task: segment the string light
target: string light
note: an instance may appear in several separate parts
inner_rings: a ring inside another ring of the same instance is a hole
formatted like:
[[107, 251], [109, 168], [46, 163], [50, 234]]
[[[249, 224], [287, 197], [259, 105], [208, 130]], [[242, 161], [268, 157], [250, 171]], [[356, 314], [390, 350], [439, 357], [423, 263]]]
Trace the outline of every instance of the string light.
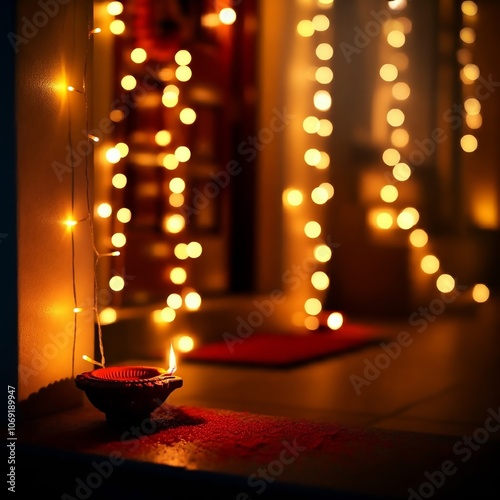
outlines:
[[83, 354], [82, 359], [90, 363], [101, 367], [104, 368], [104, 365], [101, 363], [95, 360], [94, 360], [88, 356]]

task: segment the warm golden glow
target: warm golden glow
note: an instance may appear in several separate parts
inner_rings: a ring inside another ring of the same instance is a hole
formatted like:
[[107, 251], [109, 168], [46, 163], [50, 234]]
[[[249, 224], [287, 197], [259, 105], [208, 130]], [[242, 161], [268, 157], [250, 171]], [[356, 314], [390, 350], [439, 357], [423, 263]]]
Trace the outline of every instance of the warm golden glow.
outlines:
[[193, 339], [189, 336], [188, 335], [184, 335], [179, 338], [177, 342], [177, 347], [178, 351], [185, 353], [190, 352], [194, 347], [194, 343]]
[[396, 10], [394, 11], [402, 10], [407, 7], [407, 0], [390, 0], [388, 5], [391, 10]]
[[184, 203], [185, 197], [184, 199], [184, 195], [175, 193], [173, 193], [169, 195], [169, 204], [173, 207], [177, 208], [181, 207]]
[[185, 304], [187, 309], [192, 310], [197, 310], [200, 308], [202, 300], [201, 299], [201, 295], [196, 292], [190, 292], [186, 294], [185, 299]]
[[186, 272], [183, 268], [179, 267], [176, 267], [171, 270], [170, 274], [170, 278], [173, 284], [182, 284], [186, 281], [187, 277], [187, 273]]
[[398, 127], [402, 125], [404, 123], [405, 117], [404, 113], [400, 109], [394, 108], [390, 110], [389, 110], [387, 114], [387, 121], [390, 125], [394, 127]]
[[401, 211], [397, 218], [397, 222], [398, 226], [402, 229], [409, 229], [417, 223], [419, 219], [419, 213], [414, 207], [408, 207]]
[[219, 18], [222, 23], [226, 25], [230, 25], [233, 24], [236, 20], [237, 16], [235, 11], [231, 8], [227, 7], [228, 8], [223, 8], [219, 13]]
[[86, 355], [84, 355], [83, 354], [82, 359], [92, 364], [102, 367], [104, 367], [104, 365], [102, 363], [98, 362], [95, 360]]
[[427, 274], [433, 274], [437, 272], [439, 268], [440, 264], [438, 258], [435, 256], [430, 254], [423, 257], [420, 264], [422, 271], [426, 273]]
[[314, 28], [317, 31], [325, 31], [329, 28], [330, 24], [328, 17], [322, 14], [321, 14], [314, 16], [314, 17], [312, 21]]
[[389, 166], [394, 166], [400, 161], [401, 157], [400, 153], [395, 149], [394, 148], [390, 148], [388, 149], [387, 149], [383, 152], [382, 159], [385, 164]]
[[167, 297], [166, 302], [166, 304], [173, 309], [178, 309], [182, 307], [183, 301], [181, 295], [176, 293], [172, 293]]
[[326, 111], [330, 109], [332, 104], [332, 100], [331, 96], [329, 92], [325, 90], [318, 90], [314, 95], [313, 99], [314, 105], [318, 110], [322, 111]]
[[424, 230], [420, 229], [415, 229], [410, 233], [409, 238], [411, 244], [415, 247], [424, 247], [428, 242], [428, 236], [426, 232]]
[[123, 247], [126, 243], [126, 236], [122, 233], [114, 233], [111, 238], [111, 242], [114, 247], [119, 248]]
[[327, 325], [330, 329], [334, 330], [338, 330], [342, 325], [344, 320], [343, 315], [339, 312], [332, 312], [328, 317], [327, 321]]
[[185, 221], [184, 217], [180, 214], [175, 214], [166, 217], [164, 223], [164, 227], [166, 231], [173, 234], [177, 234], [183, 230], [185, 226]]
[[306, 313], [312, 316], [316, 316], [317, 315], [321, 312], [322, 308], [322, 304], [320, 300], [316, 298], [310, 298], [308, 299], [307, 299], [304, 305], [304, 309]]
[[202, 246], [199, 242], [195, 241], [193, 241], [188, 244], [186, 249], [188, 258], [189, 257], [195, 259], [200, 257], [202, 253]]
[[318, 290], [325, 290], [328, 288], [329, 284], [329, 278], [327, 274], [325, 272], [321, 271], [317, 271], [312, 274], [311, 278], [311, 282], [313, 287]]
[[305, 37], [309, 37], [313, 35], [315, 31], [315, 28], [313, 22], [309, 20], [301, 20], [297, 25], [297, 31], [300, 36]]
[[476, 115], [480, 113], [481, 109], [481, 105], [478, 99], [474, 98], [475, 97], [471, 97], [467, 99], [466, 99], [464, 103], [464, 107], [467, 113], [472, 115]]
[[312, 331], [314, 331], [318, 329], [320, 325], [319, 319], [317, 317], [313, 316], [307, 316], [304, 320], [304, 326], [307, 330]]
[[168, 369], [167, 371], [168, 375], [173, 375], [176, 371], [177, 369], [176, 358], [174, 350], [172, 345], [171, 343], [168, 357], [169, 365]]
[[333, 185], [327, 182], [325, 182], [321, 183], [320, 186], [318, 186], [326, 190], [328, 194], [329, 198], [332, 198], [334, 194], [334, 189]]
[[395, 165], [392, 171], [393, 175], [395, 179], [402, 182], [407, 180], [410, 178], [411, 174], [411, 168], [405, 163], [397, 163], [399, 164]]
[[168, 153], [170, 154], [165, 155], [163, 159], [163, 165], [166, 169], [170, 170], [174, 170], [178, 167], [179, 163], [179, 161], [174, 154]]
[[380, 196], [383, 201], [387, 203], [391, 203], [395, 201], [398, 197], [398, 192], [397, 188], [393, 185], [387, 185], [382, 188], [380, 192]]
[[477, 13], [478, 9], [477, 5], [474, 1], [466, 0], [467, 1], [463, 1], [461, 5], [461, 9], [464, 15], [471, 16], [475, 16]]
[[474, 43], [476, 39], [476, 33], [473, 28], [467, 27], [463, 27], [460, 32], [460, 36], [461, 40], [465, 43], [470, 44]]
[[213, 13], [208, 13], [201, 16], [201, 25], [206, 28], [214, 28], [220, 25], [220, 21], [219, 17], [217, 13], [211, 12]]
[[176, 313], [175, 310], [167, 306], [161, 310], [160, 315], [161, 321], [168, 323], [170, 323], [174, 321], [176, 317]]
[[404, 82], [398, 82], [393, 85], [392, 90], [392, 94], [395, 99], [400, 100], [407, 100], [410, 95], [410, 88], [408, 84]]
[[120, 209], [119, 209], [116, 215], [118, 221], [122, 222], [123, 223], [129, 223], [132, 217], [131, 211], [127, 208], [122, 208]]
[[109, 28], [111, 33], [115, 35], [119, 35], [125, 32], [125, 25], [123, 21], [121, 20], [115, 19], [110, 23]]
[[190, 159], [191, 155], [191, 152], [188, 147], [184, 146], [180, 146], [175, 150], [174, 154], [176, 158], [179, 162], [186, 162]]
[[320, 158], [319, 162], [315, 165], [314, 166], [318, 169], [326, 169], [330, 164], [330, 157], [327, 153], [322, 151], [321, 153], [320, 151]]
[[307, 150], [304, 156], [304, 159], [307, 164], [311, 166], [316, 166], [321, 160], [321, 152], [316, 149], [312, 148]]
[[192, 70], [188, 67], [190, 66], [179, 66], [175, 71], [175, 75], [178, 80], [182, 82], [184, 82], [189, 81], [192, 76]]
[[116, 322], [117, 318], [117, 313], [115, 309], [111, 307], [107, 307], [102, 310], [99, 314], [99, 320], [102, 325], [112, 324], [112, 323]]
[[379, 73], [381, 78], [385, 81], [387, 82], [391, 82], [397, 79], [398, 75], [398, 70], [395, 65], [391, 64], [384, 64], [380, 69]]
[[106, 9], [109, 15], [114, 15], [112, 16], [120, 15], [123, 11], [123, 5], [121, 2], [117, 1], [113, 1], [109, 3], [108, 3], [106, 7]]
[[447, 274], [442, 274], [437, 278], [436, 283], [437, 288], [440, 292], [445, 293], [451, 292], [454, 289], [455, 285], [455, 281], [453, 277], [451, 275]]
[[174, 253], [177, 258], [181, 260], [186, 260], [189, 256], [187, 250], [187, 244], [183, 243], [180, 243], [176, 245], [174, 249]]
[[120, 151], [116, 148], [113, 147], [108, 149], [105, 154], [106, 160], [110, 163], [115, 164], [119, 162], [122, 157], [121, 156]]
[[190, 64], [192, 57], [189, 51], [187, 50], [182, 49], [177, 52], [174, 57], [177, 64], [181, 66]]
[[463, 69], [462, 70], [466, 78], [471, 81], [474, 81], [478, 79], [480, 75], [480, 71], [478, 66], [474, 64], [470, 63], [466, 65], [465, 65]]
[[379, 212], [376, 216], [376, 226], [381, 229], [385, 230], [391, 228], [393, 224], [393, 217], [390, 213], [382, 211], [383, 212]]
[[112, 184], [115, 188], [119, 189], [123, 189], [126, 185], [127, 183], [127, 179], [125, 175], [120, 173], [118, 173], [113, 176], [112, 180]]
[[109, 286], [111, 290], [116, 291], [120, 291], [124, 288], [125, 284], [125, 283], [124, 279], [120, 276], [113, 276], [109, 281]]
[[135, 63], [138, 64], [143, 63], [147, 58], [147, 52], [142, 48], [138, 47], [138, 48], [133, 49], [130, 55], [131, 60]]
[[283, 202], [285, 205], [292, 206], [299, 206], [302, 204], [303, 200], [303, 195], [301, 191], [297, 189], [295, 189], [289, 188], [284, 191], [283, 196]]
[[175, 107], [178, 103], [179, 98], [177, 93], [173, 91], [168, 91], [163, 93], [162, 98], [162, 103], [165, 107], [170, 108], [171, 108]]
[[115, 144], [115, 150], [116, 148], [119, 152], [122, 159], [123, 158], [127, 156], [129, 152], [129, 146], [126, 144], [122, 142]]
[[186, 186], [185, 181], [181, 178], [177, 177], [170, 179], [169, 185], [169, 189], [174, 193], [180, 194], [184, 191]]
[[333, 125], [331, 121], [327, 119], [321, 119], [319, 122], [319, 130], [317, 131], [318, 135], [322, 136], [323, 137], [327, 137], [331, 135], [333, 131]]
[[333, 79], [333, 72], [329, 67], [323, 66], [317, 69], [315, 73], [315, 77], [317, 82], [321, 84], [330, 84]]
[[170, 132], [166, 130], [159, 130], [155, 135], [155, 142], [160, 146], [165, 146], [171, 143], [172, 137]]
[[137, 83], [136, 78], [131, 75], [125, 75], [121, 80], [121, 85], [123, 89], [128, 90], [132, 90], [136, 87]]
[[398, 30], [392, 30], [387, 36], [387, 40], [389, 44], [390, 45], [395, 48], [399, 48], [403, 46], [405, 44], [406, 38], [403, 32], [402, 32]]
[[482, 118], [481, 114], [472, 115], [468, 114], [467, 114], [465, 118], [467, 126], [471, 129], [476, 130], [474, 129], [479, 129], [482, 125]]
[[321, 245], [317, 245], [314, 249], [314, 258], [319, 262], [325, 263], [329, 261], [331, 259], [332, 255], [332, 251], [328, 245], [324, 244], [319, 244]]
[[189, 125], [194, 123], [196, 119], [196, 113], [193, 109], [189, 108], [183, 108], [185, 109], [181, 110], [180, 115], [179, 114], [180, 119], [183, 124]]
[[123, 111], [118, 109], [114, 109], [116, 110], [112, 110], [109, 115], [110, 119], [114, 122], [117, 123], [123, 120], [125, 116]]
[[473, 287], [472, 292], [472, 297], [475, 302], [482, 303], [486, 302], [488, 300], [490, 293], [489, 289], [486, 285], [482, 284], [477, 284]]
[[321, 226], [318, 222], [314, 221], [310, 221], [305, 224], [304, 228], [304, 232], [306, 236], [312, 239], [317, 237], [320, 236], [321, 232]]
[[102, 203], [98, 205], [97, 210], [96, 210], [99, 217], [103, 218], [107, 218], [111, 216], [112, 212], [112, 208], [110, 204], [108, 203]]
[[398, 129], [393, 130], [391, 134], [391, 142], [395, 147], [402, 148], [408, 145], [410, 139], [409, 134], [406, 130], [402, 128], [398, 128]]
[[325, 203], [330, 199], [328, 191], [324, 188], [320, 186], [315, 188], [314, 188], [311, 194], [311, 198], [313, 202], [319, 205], [321, 205]]
[[317, 117], [313, 116], [309, 116], [304, 119], [303, 123], [303, 127], [304, 131], [310, 134], [313, 134], [318, 132], [320, 128], [320, 121]]
[[473, 152], [476, 150], [478, 146], [478, 142], [476, 137], [471, 134], [466, 134], [461, 138], [460, 143], [461, 146], [464, 152], [469, 152], [467, 153]]
[[316, 51], [316, 56], [321, 60], [330, 60], [333, 56], [334, 50], [332, 46], [330, 44], [326, 43], [321, 43], [317, 46]]

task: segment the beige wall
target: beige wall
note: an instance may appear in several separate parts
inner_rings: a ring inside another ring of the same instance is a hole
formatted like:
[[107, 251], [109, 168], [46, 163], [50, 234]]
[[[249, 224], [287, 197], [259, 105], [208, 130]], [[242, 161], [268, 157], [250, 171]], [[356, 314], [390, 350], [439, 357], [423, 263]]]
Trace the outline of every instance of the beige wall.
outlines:
[[[61, 222], [71, 215], [72, 197], [72, 174], [64, 169], [69, 143], [77, 150], [84, 148], [87, 142], [82, 130], [86, 129], [85, 99], [83, 93], [67, 93], [67, 84], [82, 89], [86, 48], [90, 58], [92, 54], [91, 45], [87, 46], [87, 19], [92, 17], [92, 1], [56, 0], [52, 5], [52, 11], [46, 14], [35, 0], [18, 0], [17, 31], [25, 39], [18, 46], [16, 66], [18, 155], [18, 283], [19, 319], [19, 400], [24, 400], [44, 387], [72, 376], [73, 314], [72, 244], [71, 231]], [[75, 279], [78, 305], [93, 306], [93, 256], [89, 222], [85, 221], [74, 227]], [[81, 359], [83, 353], [93, 356], [93, 311], [85, 311], [79, 319], [76, 352], [75, 374], [92, 368]], [[74, 168], [74, 212], [76, 220], [87, 217], [85, 159]], [[92, 153], [86, 157], [92, 183]], [[27, 26], [26, 19], [35, 23], [31, 32]], [[54, 162], [59, 162], [59, 175], [54, 171]]]

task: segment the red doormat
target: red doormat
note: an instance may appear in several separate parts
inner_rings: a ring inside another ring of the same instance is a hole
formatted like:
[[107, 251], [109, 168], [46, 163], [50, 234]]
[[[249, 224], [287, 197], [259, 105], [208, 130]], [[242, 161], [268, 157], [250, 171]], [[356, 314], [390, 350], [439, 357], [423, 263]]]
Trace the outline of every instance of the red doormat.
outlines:
[[305, 363], [330, 356], [337, 355], [366, 346], [380, 343], [383, 338], [379, 329], [363, 325], [350, 325], [342, 327], [340, 331], [309, 332], [302, 334], [285, 334], [256, 332], [245, 339], [233, 335], [229, 336], [223, 341], [203, 345], [183, 355], [183, 360], [210, 363], [219, 363], [276, 367], [285, 367]]

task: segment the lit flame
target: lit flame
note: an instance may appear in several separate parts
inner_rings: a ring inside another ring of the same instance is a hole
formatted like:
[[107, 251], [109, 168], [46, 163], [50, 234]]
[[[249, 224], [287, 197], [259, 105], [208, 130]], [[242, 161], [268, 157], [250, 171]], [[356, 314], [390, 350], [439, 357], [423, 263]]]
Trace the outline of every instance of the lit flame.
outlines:
[[176, 359], [175, 352], [174, 352], [172, 344], [171, 343], [169, 357], [169, 362], [168, 375], [173, 375], [177, 369]]

